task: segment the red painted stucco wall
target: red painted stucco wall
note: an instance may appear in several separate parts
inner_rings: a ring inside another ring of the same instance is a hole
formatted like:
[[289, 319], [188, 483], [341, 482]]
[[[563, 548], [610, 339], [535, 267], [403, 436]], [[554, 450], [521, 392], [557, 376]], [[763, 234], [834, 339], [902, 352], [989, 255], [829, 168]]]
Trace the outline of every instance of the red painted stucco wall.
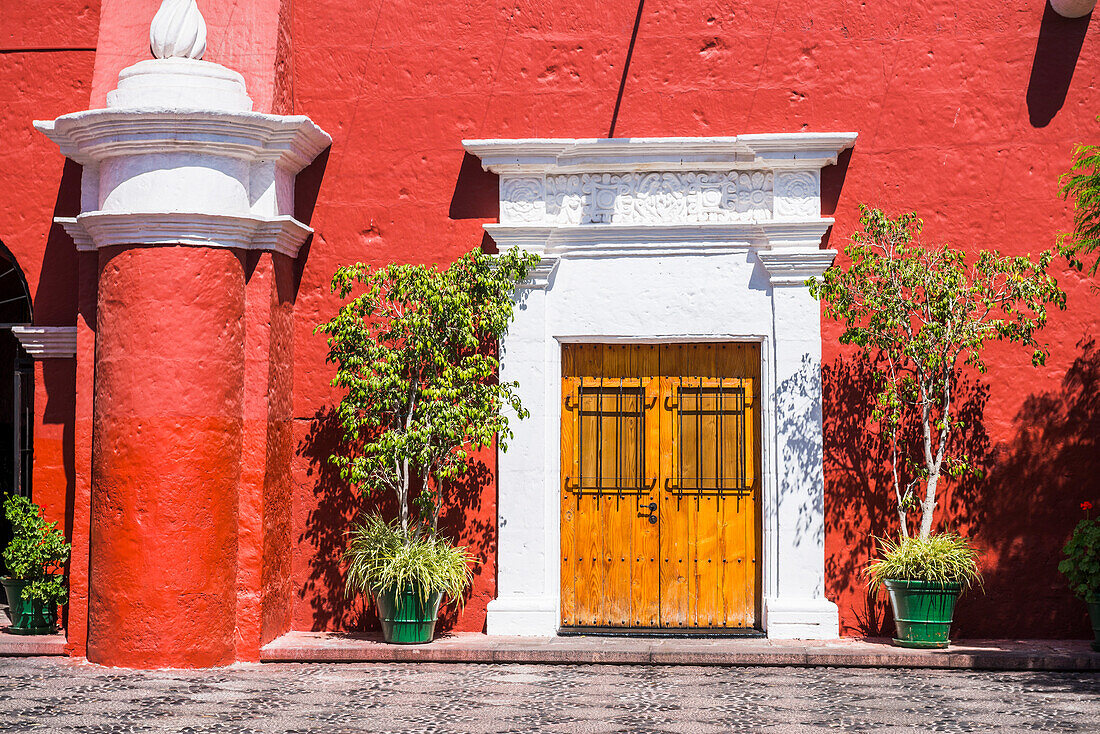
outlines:
[[[72, 242], [60, 227], [51, 225], [54, 216], [73, 216], [79, 209], [79, 167], [61, 160], [54, 146], [30, 126], [33, 119], [49, 118], [88, 106], [99, 26], [99, 2], [83, 0], [61, 0], [49, 3], [29, 3], [22, 0], [0, 0], [0, 171], [0, 242], [12, 253], [28, 281], [36, 324], [54, 326], [71, 325], [76, 321], [77, 261]], [[49, 519], [59, 521], [71, 536], [76, 503], [75, 406], [76, 363], [71, 360], [40, 361], [35, 368], [34, 466], [32, 480], [34, 496], [44, 508]], [[82, 541], [78, 534], [73, 564], [77, 568], [87, 547], [86, 533]], [[82, 593], [79, 579], [72, 590], [78, 598]]]
[[[323, 343], [311, 330], [337, 307], [324, 285], [338, 263], [442, 262], [482, 242], [481, 224], [496, 218], [496, 179], [462, 154], [462, 138], [591, 137], [618, 136], [699, 136], [765, 132], [858, 131], [855, 150], [825, 174], [825, 212], [838, 220], [828, 244], [840, 247], [856, 225], [858, 203], [921, 212], [929, 239], [1016, 253], [1046, 249], [1069, 223], [1068, 208], [1057, 196], [1057, 177], [1068, 166], [1074, 142], [1099, 138], [1100, 20], [1064, 21], [1035, 0], [880, 3], [829, 0], [813, 3], [766, 0], [720, 2], [600, 2], [343, 3], [330, 0], [294, 4], [294, 110], [309, 115], [335, 137], [311, 223], [318, 230], [305, 263], [295, 317], [296, 504], [295, 531], [296, 628], [335, 628], [356, 623], [359, 607], [344, 603], [334, 556], [353, 498], [324, 474], [318, 429], [336, 396], [327, 386]], [[1065, 275], [1070, 309], [1054, 315], [1045, 336], [1052, 348], [1048, 366], [1036, 370], [1019, 350], [993, 350], [980, 429], [988, 479], [951, 490], [946, 519], [973, 533], [986, 553], [986, 594], [968, 598], [960, 609], [958, 636], [1084, 636], [1084, 607], [1069, 596], [1053, 566], [1083, 498], [1100, 496], [1100, 404], [1094, 394], [1100, 358], [1089, 340], [1100, 337], [1099, 300], [1079, 275]], [[889, 521], [874, 449], [855, 426], [868, 391], [837, 346], [838, 327], [824, 325], [828, 595], [840, 604], [845, 635], [884, 632], [883, 604], [870, 605], [859, 572], [871, 553], [870, 534], [886, 532]], [[486, 564], [456, 628], [482, 630], [485, 601], [494, 594], [491, 530], [482, 552]], [[461, 539], [476, 542], [493, 517], [493, 489], [482, 491]]]
[[[443, 262], [483, 242], [481, 224], [496, 219], [496, 180], [462, 152], [462, 138], [734, 135], [747, 132], [858, 131], [856, 148], [822, 176], [825, 212], [838, 220], [828, 244], [839, 247], [855, 227], [859, 202], [923, 214], [928, 238], [1015, 253], [1047, 248], [1070, 221], [1056, 186], [1076, 142], [1100, 138], [1100, 33], [1095, 20], [1063, 21], [1036, 0], [864, 3], [849, 0], [688, 2], [391, 2], [199, 0], [211, 32], [207, 59], [243, 72], [258, 110], [307, 114], [334, 137], [333, 147], [298, 179], [298, 215], [318, 231], [296, 262], [267, 256], [243, 263], [243, 386], [234, 610], [235, 658], [254, 659], [259, 645], [288, 629], [340, 629], [373, 623], [361, 602], [345, 599], [338, 560], [347, 520], [361, 505], [324, 464], [334, 436], [328, 414], [336, 399], [323, 340], [311, 331], [338, 307], [326, 284], [337, 265], [351, 262]], [[68, 164], [29, 122], [102, 104], [122, 68], [147, 56], [147, 31], [157, 0], [0, 2], [0, 191], [0, 240], [15, 254], [30, 283], [37, 324], [78, 325], [78, 360], [43, 362], [37, 371], [35, 497], [73, 533], [74, 549], [68, 628], [72, 652], [83, 654], [87, 627], [94, 368], [100, 264], [95, 255], [78, 255], [51, 217], [77, 211], [80, 167]], [[1036, 370], [1018, 349], [996, 349], [972, 393], [974, 423], [965, 440], [988, 469], [986, 478], [952, 486], [943, 519], [973, 535], [986, 554], [986, 595], [972, 595], [960, 608], [957, 636], [1084, 636], [1086, 618], [1053, 569], [1082, 499], [1100, 496], [1099, 297], [1083, 277], [1066, 273], [1069, 309], [1051, 317], [1049, 364]], [[858, 572], [871, 553], [870, 535], [890, 530], [876, 445], [860, 429], [868, 387], [851, 355], [838, 350], [836, 325], [824, 324], [828, 595], [840, 604], [845, 634], [884, 632], [883, 604], [870, 601]], [[468, 487], [447, 523], [482, 558], [468, 604], [446, 623], [459, 630], [483, 630], [485, 605], [495, 594], [495, 492], [491, 451], [484, 458], [490, 475]]]

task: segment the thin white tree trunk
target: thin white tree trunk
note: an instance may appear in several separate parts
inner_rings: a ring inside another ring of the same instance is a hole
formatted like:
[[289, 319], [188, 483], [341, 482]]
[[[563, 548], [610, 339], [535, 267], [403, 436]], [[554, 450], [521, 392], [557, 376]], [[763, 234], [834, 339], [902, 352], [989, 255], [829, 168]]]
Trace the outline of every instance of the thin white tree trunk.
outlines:
[[925, 498], [921, 505], [922, 509], [922, 513], [920, 531], [920, 538], [925, 541], [930, 535], [933, 521], [934, 511], [937, 504], [935, 499], [935, 495], [939, 477], [938, 470], [935, 474], [930, 474], [928, 478]]

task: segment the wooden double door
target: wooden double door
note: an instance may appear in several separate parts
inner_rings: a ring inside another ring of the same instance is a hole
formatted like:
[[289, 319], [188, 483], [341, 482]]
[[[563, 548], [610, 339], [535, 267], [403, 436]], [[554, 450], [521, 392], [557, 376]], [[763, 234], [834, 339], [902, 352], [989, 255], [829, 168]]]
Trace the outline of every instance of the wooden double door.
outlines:
[[661, 628], [748, 628], [756, 625], [758, 612], [759, 411], [757, 401], [760, 362], [758, 344], [696, 344], [636, 345], [575, 344], [563, 346], [561, 457], [562, 627]]

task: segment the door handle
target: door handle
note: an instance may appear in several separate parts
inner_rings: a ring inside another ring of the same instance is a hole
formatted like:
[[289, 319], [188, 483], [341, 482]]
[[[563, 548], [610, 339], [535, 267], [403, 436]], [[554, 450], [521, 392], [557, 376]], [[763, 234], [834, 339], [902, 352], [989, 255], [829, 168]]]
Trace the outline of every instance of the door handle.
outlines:
[[638, 517], [647, 517], [650, 524], [656, 524], [658, 520], [656, 514], [658, 507], [657, 502], [651, 502], [648, 506], [638, 513]]

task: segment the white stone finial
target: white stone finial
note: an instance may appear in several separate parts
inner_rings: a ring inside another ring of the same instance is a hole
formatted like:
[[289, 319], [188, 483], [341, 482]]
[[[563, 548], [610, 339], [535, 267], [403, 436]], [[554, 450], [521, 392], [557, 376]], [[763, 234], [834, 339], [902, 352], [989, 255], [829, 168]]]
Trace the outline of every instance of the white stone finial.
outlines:
[[195, 0], [164, 0], [152, 21], [150, 32], [150, 46], [153, 54], [157, 59], [176, 58], [202, 59], [206, 49], [206, 25]]
[[1089, 14], [1093, 11], [1096, 5], [1096, 0], [1050, 0], [1050, 4], [1056, 12], [1064, 17], [1071, 19], [1079, 18]]

